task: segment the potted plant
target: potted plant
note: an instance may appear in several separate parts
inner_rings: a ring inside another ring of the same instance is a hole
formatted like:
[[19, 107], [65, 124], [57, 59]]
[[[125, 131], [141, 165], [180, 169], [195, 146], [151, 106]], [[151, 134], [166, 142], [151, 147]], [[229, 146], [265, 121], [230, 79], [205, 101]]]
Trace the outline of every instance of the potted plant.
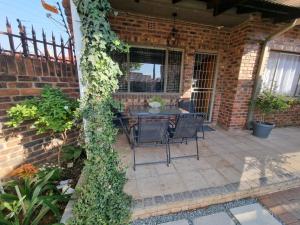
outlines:
[[265, 120], [266, 116], [267, 116], [275, 112], [282, 111], [288, 109], [290, 106], [288, 99], [284, 96], [275, 94], [270, 91], [263, 91], [257, 98], [255, 102], [255, 107], [259, 113], [260, 116], [260, 120], [256, 121], [253, 122], [253, 135], [262, 138], [267, 138], [275, 126], [275, 124], [270, 122], [266, 122]]

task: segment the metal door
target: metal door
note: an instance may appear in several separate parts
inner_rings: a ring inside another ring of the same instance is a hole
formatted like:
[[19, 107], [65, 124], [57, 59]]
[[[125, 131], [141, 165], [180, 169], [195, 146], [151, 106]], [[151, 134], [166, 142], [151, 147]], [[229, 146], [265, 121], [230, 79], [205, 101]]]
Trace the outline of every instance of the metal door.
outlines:
[[214, 95], [216, 79], [217, 58], [217, 54], [213, 53], [195, 53], [195, 60], [193, 76], [192, 87], [192, 92], [191, 101], [193, 102], [196, 112], [203, 112], [207, 114], [207, 121], [211, 122]]

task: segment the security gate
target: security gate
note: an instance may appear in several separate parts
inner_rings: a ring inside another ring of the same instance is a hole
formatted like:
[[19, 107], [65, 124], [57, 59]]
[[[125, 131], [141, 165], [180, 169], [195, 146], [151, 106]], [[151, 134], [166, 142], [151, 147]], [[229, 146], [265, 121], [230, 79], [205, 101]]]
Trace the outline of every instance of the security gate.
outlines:
[[195, 58], [194, 71], [193, 75], [192, 90], [192, 95], [191, 99], [194, 105], [196, 112], [203, 112], [207, 114], [207, 121], [211, 122], [214, 93], [216, 80], [215, 78], [217, 63], [217, 54], [211, 53], [196, 53]]

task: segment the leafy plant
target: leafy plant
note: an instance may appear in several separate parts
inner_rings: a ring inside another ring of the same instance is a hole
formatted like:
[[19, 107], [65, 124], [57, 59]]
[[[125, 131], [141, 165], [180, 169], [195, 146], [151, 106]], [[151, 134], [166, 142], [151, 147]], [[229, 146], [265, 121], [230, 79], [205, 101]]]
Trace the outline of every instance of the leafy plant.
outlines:
[[53, 172], [53, 174], [50, 179], [51, 181], [55, 181], [60, 180], [62, 175], [63, 169], [63, 168], [53, 163], [45, 163], [40, 167], [38, 168], [37, 177], [41, 178], [45, 177], [48, 173]]
[[54, 171], [51, 171], [43, 177], [36, 176], [33, 178], [22, 178], [19, 180], [8, 182], [5, 187], [5, 193], [0, 194], [0, 224], [9, 225], [38, 225], [47, 213], [52, 212], [59, 221], [60, 216], [60, 212], [59, 208], [58, 203], [63, 201], [67, 201], [68, 197], [57, 190], [55, 184], [51, 181]]
[[84, 95], [81, 101], [82, 114], [86, 121], [85, 130], [85, 144], [84, 149], [86, 150], [87, 158], [83, 172], [85, 176], [85, 183], [78, 191], [78, 199], [73, 209], [73, 217], [69, 224], [74, 225], [84, 225], [88, 224], [107, 225], [123, 225], [128, 224], [130, 213], [131, 198], [123, 192], [123, 190], [126, 180], [124, 171], [121, 165], [117, 154], [113, 147], [117, 131], [113, 126], [112, 119], [113, 115], [112, 108], [112, 94], [118, 87], [118, 76], [122, 73], [117, 63], [114, 62], [110, 56], [113, 51], [128, 51], [128, 46], [124, 45], [118, 38], [116, 34], [111, 30], [107, 17], [112, 10], [108, 0], [75, 0], [74, 2], [82, 22], [81, 25], [83, 45], [82, 53], [80, 61], [80, 65], [83, 76], [82, 80], [85, 86]]
[[42, 89], [41, 96], [25, 101], [10, 108], [7, 112], [9, 119], [9, 121], [5, 124], [12, 127], [17, 127], [24, 122], [29, 120], [33, 120], [33, 127], [36, 128], [38, 134], [49, 132], [52, 137], [54, 137], [58, 134], [60, 135], [62, 140], [62, 144], [58, 148], [58, 164], [60, 164], [60, 157], [61, 147], [66, 143], [67, 137], [67, 132], [74, 126], [75, 120], [75, 112], [78, 107], [78, 102], [68, 97], [59, 89], [47, 86]]
[[63, 160], [68, 162], [69, 161], [73, 161], [73, 162], [77, 160], [83, 153], [84, 152], [83, 148], [79, 147], [81, 146], [68, 145], [66, 146], [64, 146], [62, 150], [62, 158]]
[[255, 102], [255, 106], [257, 110], [258, 109], [261, 114], [261, 122], [265, 122], [265, 117], [268, 115], [277, 111], [282, 111], [288, 109], [290, 106], [289, 100], [287, 97], [280, 95], [275, 94], [270, 91], [263, 91], [257, 98]]

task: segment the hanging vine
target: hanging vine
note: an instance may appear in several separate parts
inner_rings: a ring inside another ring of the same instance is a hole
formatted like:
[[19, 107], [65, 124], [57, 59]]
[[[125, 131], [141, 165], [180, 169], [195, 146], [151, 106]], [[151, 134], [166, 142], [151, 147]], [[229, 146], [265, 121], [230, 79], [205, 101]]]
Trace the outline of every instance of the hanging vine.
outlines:
[[116, 136], [116, 130], [112, 124], [112, 118], [111, 105], [113, 101], [112, 94], [118, 87], [118, 74], [121, 74], [118, 64], [111, 59], [110, 54], [114, 51], [127, 51], [127, 46], [122, 43], [111, 29], [107, 17], [112, 10], [108, 0], [73, 0], [76, 6], [81, 20], [81, 27], [83, 38], [83, 46], [80, 65], [83, 76], [84, 96], [81, 102], [81, 107], [83, 115], [87, 122], [85, 127], [87, 159], [83, 173], [85, 174], [85, 184], [79, 191], [79, 197], [73, 209], [73, 217], [70, 224], [78, 225], [82, 224], [87, 225], [91, 224], [104, 225], [118, 225], [129, 224], [131, 198], [123, 192], [123, 188], [126, 181], [125, 174], [121, 167], [117, 154], [113, 148], [113, 144]]

